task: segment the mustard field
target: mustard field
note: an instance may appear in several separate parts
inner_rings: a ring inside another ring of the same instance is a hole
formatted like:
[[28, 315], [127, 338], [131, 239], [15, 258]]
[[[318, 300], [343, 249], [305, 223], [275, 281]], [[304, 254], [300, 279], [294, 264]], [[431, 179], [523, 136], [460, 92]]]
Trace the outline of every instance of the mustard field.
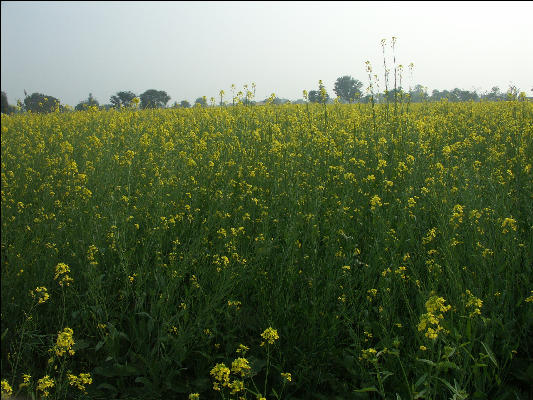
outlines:
[[443, 102], [408, 105], [320, 104], [213, 107], [182, 109], [89, 111], [45, 114], [27, 113], [1, 117], [1, 373], [3, 398], [70, 399], [531, 399], [533, 375], [533, 103], [522, 101], [451, 103]]

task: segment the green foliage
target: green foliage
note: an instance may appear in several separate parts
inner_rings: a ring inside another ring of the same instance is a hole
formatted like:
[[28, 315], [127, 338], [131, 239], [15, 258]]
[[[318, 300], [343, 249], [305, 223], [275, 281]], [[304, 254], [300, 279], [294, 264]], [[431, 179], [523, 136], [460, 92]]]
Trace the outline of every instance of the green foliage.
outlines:
[[207, 100], [206, 96], [202, 96], [204, 97], [198, 97], [195, 101], [195, 105], [198, 105], [202, 107], [207, 107]]
[[75, 106], [75, 110], [78, 111], [82, 111], [86, 110], [90, 107], [99, 107], [99, 103], [92, 95], [92, 93], [89, 93], [89, 95], [87, 99], [83, 101], [82, 101]]
[[141, 109], [152, 108], [164, 108], [170, 99], [170, 98], [165, 91], [160, 91], [153, 89], [149, 89], [140, 95]]
[[334, 90], [335, 94], [343, 100], [343, 101], [351, 103], [357, 98], [361, 97], [361, 90], [363, 83], [357, 80], [350, 76], [338, 77], [335, 83]]
[[133, 104], [132, 101], [136, 96], [133, 92], [129, 91], [119, 91], [115, 95], [111, 96], [110, 101], [113, 107], [119, 109], [122, 107], [130, 108]]
[[30, 95], [25, 97], [24, 102], [24, 107], [25, 111], [30, 111], [34, 113], [50, 113], [59, 109], [60, 108], [60, 104], [59, 100], [54, 97], [46, 95], [39, 93], [33, 93]]
[[[442, 103], [399, 105], [397, 115], [387, 114], [386, 104], [361, 104], [201, 107], [141, 111], [2, 115], [1, 344], [2, 377], [21, 395], [41, 395], [36, 383], [47, 374], [55, 382], [49, 398], [188, 398], [188, 394], [199, 393], [201, 399], [221, 398], [213, 387], [218, 381], [227, 399], [241, 379], [252, 400], [259, 393], [267, 398], [442, 399], [529, 399], [532, 372], [533, 286], [533, 210], [530, 199], [533, 193], [533, 105], [527, 101]], [[238, 357], [247, 359], [251, 369], [241, 377], [235, 368], [217, 381], [212, 370], [221, 363], [229, 368]], [[75, 354], [56, 355], [59, 332], [72, 328]], [[68, 382], [67, 372], [92, 374], [87, 396]], [[31, 375], [28, 386], [24, 386], [23, 374]]]
[[9, 111], [9, 106], [7, 97], [6, 93], [2, 91], [1, 94], [1, 110], [0, 108], [1, 113], [7, 114]]

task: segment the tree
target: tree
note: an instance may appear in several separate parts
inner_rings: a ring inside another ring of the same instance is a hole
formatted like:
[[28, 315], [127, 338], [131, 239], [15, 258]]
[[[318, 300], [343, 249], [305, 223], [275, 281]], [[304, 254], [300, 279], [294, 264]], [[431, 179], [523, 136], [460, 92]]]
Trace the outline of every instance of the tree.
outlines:
[[363, 85], [359, 80], [357, 80], [350, 76], [338, 77], [335, 83], [334, 90], [335, 94], [343, 100], [350, 103], [357, 97], [361, 96], [361, 89]]
[[446, 98], [450, 99], [450, 92], [447, 90], [440, 91], [436, 89], [434, 89], [430, 98], [431, 101], [439, 101]]
[[484, 96], [485, 99], [491, 101], [497, 101], [502, 100], [503, 96], [504, 97], [501, 92], [499, 87], [495, 86], [493, 88], [492, 86], [491, 92]]
[[1, 113], [7, 114], [9, 110], [9, 106], [7, 97], [6, 93], [2, 91], [1, 94]]
[[89, 95], [87, 99], [82, 101], [76, 105], [75, 110], [77, 111], [81, 111], [86, 110], [90, 107], [97, 107], [99, 106], [99, 102], [93, 97], [92, 93], [89, 93]]
[[30, 111], [34, 113], [50, 113], [60, 108], [60, 102], [57, 98], [39, 93], [34, 93], [25, 97], [24, 102], [24, 108], [26, 111]]
[[203, 107], [207, 107], [207, 99], [204, 95], [203, 97], [196, 98], [195, 105], [198, 104]]
[[141, 107], [142, 109], [151, 108], [164, 108], [169, 100], [170, 100], [170, 96], [164, 91], [160, 91], [153, 89], [149, 89], [140, 95]]
[[414, 88], [410, 93], [411, 98], [411, 102], [421, 102], [426, 101], [429, 97], [427, 92], [427, 88], [426, 88], [420, 84], [416, 84]]
[[396, 99], [396, 101], [400, 101], [403, 91], [401, 87], [398, 88], [389, 90], [385, 93], [382, 94], [383, 98], [387, 100], [390, 103], [394, 103]]
[[308, 96], [309, 101], [315, 103], [319, 103], [326, 104], [329, 100], [330, 98], [321, 80], [319, 82], [319, 90], [313, 90], [309, 91]]
[[309, 90], [308, 97], [309, 101], [313, 103], [317, 103], [320, 102], [320, 92], [316, 90], [311, 90], [310, 92]]
[[508, 89], [506, 95], [506, 99], [509, 100], [515, 100], [518, 98], [519, 90], [516, 85], [511, 84]]
[[132, 101], [136, 96], [133, 92], [129, 91], [121, 91], [116, 93], [116, 95], [111, 96], [110, 101], [113, 107], [117, 108], [118, 109], [122, 107], [124, 107], [128, 108], [132, 106]]
[[180, 106], [183, 108], [190, 108], [191, 106], [191, 104], [186, 100], [184, 100], [180, 102]]

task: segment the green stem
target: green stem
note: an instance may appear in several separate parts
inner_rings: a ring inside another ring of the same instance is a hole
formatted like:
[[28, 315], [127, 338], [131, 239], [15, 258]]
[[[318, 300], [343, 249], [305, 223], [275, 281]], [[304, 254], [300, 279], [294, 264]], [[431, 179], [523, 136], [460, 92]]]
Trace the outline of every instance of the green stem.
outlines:
[[270, 347], [267, 342], [266, 346], [267, 345], [268, 346], [267, 349], [267, 356], [266, 373], [264, 387], [264, 394], [266, 397], [267, 393], [267, 384], [269, 371], [270, 359]]

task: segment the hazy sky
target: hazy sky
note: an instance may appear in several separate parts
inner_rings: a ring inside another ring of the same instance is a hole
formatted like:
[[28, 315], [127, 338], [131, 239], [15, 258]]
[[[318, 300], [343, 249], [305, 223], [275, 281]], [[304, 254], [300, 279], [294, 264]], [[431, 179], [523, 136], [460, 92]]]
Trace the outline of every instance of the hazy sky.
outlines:
[[[364, 62], [368, 59], [383, 83], [383, 61], [380, 39], [397, 36], [396, 53], [397, 61], [405, 66], [414, 62], [413, 82], [441, 90], [456, 88], [485, 91], [496, 85], [505, 91], [511, 82], [531, 96], [533, 85], [533, 2], [442, 2], [357, 2], [347, 3], [293, 2], [226, 2], [7, 2], [1, 2], [1, 89], [7, 93], [10, 104], [24, 97], [23, 90], [51, 95], [72, 106], [87, 97], [90, 91], [101, 104], [109, 103], [109, 97], [119, 90], [130, 90], [138, 94], [148, 89], [165, 90], [171, 97], [169, 104], [186, 99], [192, 102], [202, 95], [218, 97], [218, 92], [224, 88], [228, 100], [232, 82], [239, 88], [254, 81], [257, 86], [256, 100], [261, 100], [273, 93], [282, 98], [301, 99], [303, 89], [316, 89], [321, 78], [332, 97], [334, 81], [340, 76], [350, 75], [368, 85]], [[404, 87], [408, 87], [410, 79], [407, 69], [404, 74]]]

